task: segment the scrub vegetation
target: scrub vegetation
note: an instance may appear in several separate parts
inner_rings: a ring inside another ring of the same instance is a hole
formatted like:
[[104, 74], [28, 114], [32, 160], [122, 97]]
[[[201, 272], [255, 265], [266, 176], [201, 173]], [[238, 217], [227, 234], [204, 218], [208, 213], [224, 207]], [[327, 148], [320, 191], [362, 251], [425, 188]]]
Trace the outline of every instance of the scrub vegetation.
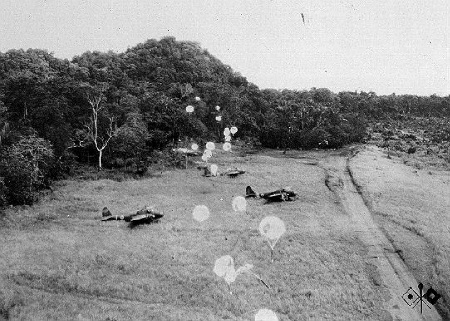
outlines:
[[[395, 151], [414, 149], [417, 144], [433, 152], [448, 156], [450, 97], [401, 95], [378, 96], [373, 92], [346, 92], [334, 93], [325, 88], [313, 88], [307, 91], [260, 89], [230, 67], [225, 65], [197, 43], [188, 41], [178, 41], [170, 36], [160, 40], [150, 39], [121, 53], [107, 52], [85, 52], [69, 60], [61, 60], [44, 50], [34, 49], [8, 51], [0, 54], [0, 153], [2, 161], [0, 165], [0, 205], [34, 203], [41, 189], [50, 186], [51, 182], [69, 174], [76, 164], [85, 164], [102, 168], [115, 168], [144, 173], [149, 164], [160, 159], [160, 151], [178, 146], [186, 147], [193, 140], [201, 146], [207, 141], [220, 141], [224, 127], [236, 126], [239, 130], [235, 138], [251, 145], [284, 149], [338, 148], [352, 143], [381, 138], [381, 143]], [[35, 149], [27, 149], [23, 142], [36, 141]], [[32, 179], [24, 180], [21, 175], [33, 170]], [[405, 126], [419, 132], [405, 132]], [[16, 162], [17, 155], [22, 155], [20, 161]], [[45, 160], [40, 158], [45, 151]]]

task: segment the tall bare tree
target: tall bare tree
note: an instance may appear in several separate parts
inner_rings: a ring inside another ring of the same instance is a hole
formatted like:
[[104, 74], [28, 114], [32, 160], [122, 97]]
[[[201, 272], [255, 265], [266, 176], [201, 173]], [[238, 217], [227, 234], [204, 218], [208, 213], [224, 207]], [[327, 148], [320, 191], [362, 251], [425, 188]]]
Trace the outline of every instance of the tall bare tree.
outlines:
[[87, 135], [94, 145], [99, 154], [98, 157], [98, 168], [102, 170], [102, 161], [103, 151], [107, 146], [110, 141], [117, 133], [117, 129], [115, 126], [115, 121], [114, 116], [108, 116], [108, 125], [103, 135], [99, 133], [99, 114], [103, 109], [104, 105], [102, 102], [104, 97], [103, 90], [99, 91], [92, 91], [87, 94], [87, 99], [91, 109], [92, 115], [89, 123], [85, 125], [87, 130]]

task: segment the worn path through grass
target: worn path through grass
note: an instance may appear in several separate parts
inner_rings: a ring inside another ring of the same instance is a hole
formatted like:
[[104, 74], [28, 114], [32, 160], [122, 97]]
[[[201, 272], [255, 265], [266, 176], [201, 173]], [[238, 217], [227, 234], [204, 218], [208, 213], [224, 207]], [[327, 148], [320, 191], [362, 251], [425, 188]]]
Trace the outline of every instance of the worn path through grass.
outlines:
[[437, 308], [445, 320], [450, 319], [450, 175], [448, 171], [437, 168], [432, 169], [426, 166], [408, 166], [404, 163], [417, 164], [418, 160], [415, 156], [410, 156], [406, 159], [395, 157], [390, 159], [378, 147], [367, 147], [350, 160], [350, 167], [354, 178], [373, 215], [374, 221], [382, 230], [417, 281], [423, 283], [426, 289], [432, 287], [444, 296], [438, 301]]

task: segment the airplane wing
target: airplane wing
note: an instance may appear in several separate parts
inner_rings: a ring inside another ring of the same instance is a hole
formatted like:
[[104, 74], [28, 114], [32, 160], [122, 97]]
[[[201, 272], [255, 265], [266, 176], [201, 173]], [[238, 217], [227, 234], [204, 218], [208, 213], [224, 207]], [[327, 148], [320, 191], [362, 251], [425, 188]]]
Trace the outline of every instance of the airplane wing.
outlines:
[[137, 214], [125, 215], [127, 216], [121, 215], [113, 215], [106, 217], [104, 217], [100, 220], [104, 221], [117, 220], [123, 220], [127, 222], [131, 222], [136, 223], [148, 221], [150, 222], [154, 220], [157, 220], [163, 217], [164, 215], [160, 213], [155, 212], [147, 213], [140, 213], [138, 212]]
[[270, 201], [280, 201], [284, 200], [284, 194], [281, 192], [277, 193], [274, 193], [270, 195], [268, 195], [266, 199]]
[[111, 215], [111, 216], [104, 217], [100, 220], [104, 221], [117, 220], [117, 218], [114, 214], [114, 216]]
[[162, 218], [164, 215], [159, 213], [156, 213], [156, 212], [152, 214], [155, 220]]
[[241, 174], [245, 173], [245, 171], [241, 170], [232, 170], [225, 173], [225, 174], [231, 177], [235, 177]]
[[271, 202], [274, 201], [284, 201], [289, 200], [290, 194], [283, 190], [278, 190], [276, 191], [263, 194], [260, 194], [260, 197], [266, 199], [266, 200]]
[[139, 214], [132, 216], [130, 222], [134, 223], [143, 222], [150, 222], [161, 218], [165, 215], [158, 213], [152, 213], [148, 214]]
[[118, 220], [123, 220], [126, 218], [122, 215], [113, 215], [105, 217], [104, 216], [101, 220], [103, 221]]
[[137, 214], [139, 215], [135, 215], [131, 218], [131, 222], [135, 222], [140, 221], [147, 220], [152, 216], [148, 214]]

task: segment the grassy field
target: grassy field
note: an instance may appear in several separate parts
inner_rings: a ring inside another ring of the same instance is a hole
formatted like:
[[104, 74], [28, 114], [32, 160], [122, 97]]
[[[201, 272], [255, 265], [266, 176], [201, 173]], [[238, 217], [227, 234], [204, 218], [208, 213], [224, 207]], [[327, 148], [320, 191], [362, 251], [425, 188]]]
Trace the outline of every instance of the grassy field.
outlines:
[[444, 170], [441, 162], [419, 155], [412, 156], [402, 155], [389, 159], [379, 148], [371, 147], [355, 156], [350, 163], [350, 167], [356, 180], [362, 191], [376, 222], [382, 229], [412, 272], [417, 280], [423, 283], [426, 289], [431, 286], [444, 296], [437, 307], [444, 319], [450, 319], [450, 171]]
[[[84, 181], [70, 180], [58, 182], [53, 193], [34, 206], [8, 209], [0, 223], [0, 318], [15, 320], [253, 320], [258, 309], [272, 309], [280, 320], [393, 320], [385, 309], [386, 293], [380, 285], [377, 271], [366, 259], [367, 250], [351, 228], [350, 219], [335, 194], [326, 186], [327, 172], [317, 165], [326, 152], [298, 152], [284, 158], [278, 150], [249, 155], [219, 151], [210, 160], [219, 165], [219, 171], [235, 165], [248, 172], [234, 179], [223, 176], [206, 178], [196, 169], [165, 171], [158, 177], [118, 182], [109, 180]], [[256, 192], [265, 192], [289, 185], [301, 196], [294, 202], [267, 204], [258, 199], [248, 199], [247, 212], [235, 212], [231, 205], [234, 197], [245, 194], [246, 185], [251, 185]], [[133, 213], [147, 204], [166, 214], [160, 223], [130, 229], [125, 222], [100, 222], [101, 210], [105, 205], [115, 214]], [[252, 270], [269, 285], [270, 290], [250, 274], [239, 275], [231, 285], [231, 295], [226, 283], [213, 272], [215, 260], [224, 255], [231, 255], [237, 268], [247, 263], [255, 265]], [[259, 222], [268, 215], [278, 216], [286, 225], [286, 232], [275, 246], [274, 261], [270, 260], [270, 248], [258, 231]], [[206, 205], [212, 214], [208, 220], [200, 222], [193, 219], [192, 212], [196, 205]], [[445, 261], [438, 260], [438, 271], [445, 270]], [[428, 280], [439, 290], [446, 284]], [[365, 179], [362, 174], [357, 177], [361, 182]]]

